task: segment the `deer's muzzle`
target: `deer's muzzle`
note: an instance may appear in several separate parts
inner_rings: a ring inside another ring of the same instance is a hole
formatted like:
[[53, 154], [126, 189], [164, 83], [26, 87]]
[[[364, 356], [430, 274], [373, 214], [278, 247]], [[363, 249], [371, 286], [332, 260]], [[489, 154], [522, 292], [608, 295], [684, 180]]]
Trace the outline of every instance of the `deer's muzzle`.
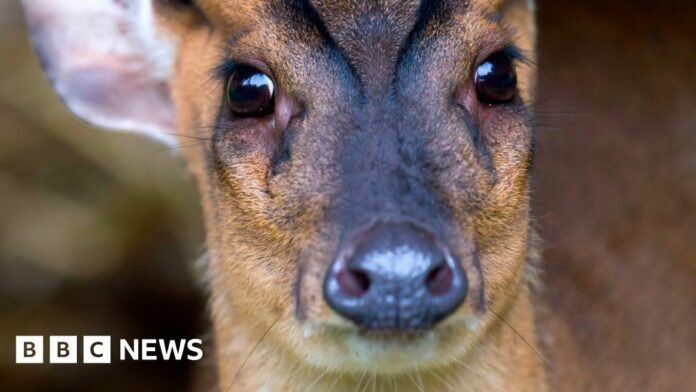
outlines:
[[448, 250], [430, 231], [412, 222], [380, 222], [360, 231], [344, 243], [325, 278], [324, 289], [325, 300], [335, 311], [364, 328], [372, 330], [395, 330], [405, 331], [429, 328], [456, 310], [465, 298], [467, 291], [467, 278], [460, 264], [453, 259]]

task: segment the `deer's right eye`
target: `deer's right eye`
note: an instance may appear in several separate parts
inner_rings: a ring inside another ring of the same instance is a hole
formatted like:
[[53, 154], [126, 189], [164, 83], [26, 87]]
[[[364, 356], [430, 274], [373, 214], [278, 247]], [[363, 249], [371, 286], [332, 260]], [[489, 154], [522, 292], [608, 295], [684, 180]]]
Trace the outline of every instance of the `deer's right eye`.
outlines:
[[514, 66], [510, 55], [502, 51], [493, 54], [486, 59], [476, 68], [474, 81], [475, 83], [477, 97], [480, 102], [489, 105], [500, 105], [511, 101], [517, 95], [517, 79]]
[[237, 65], [233, 70], [228, 80], [226, 96], [230, 110], [236, 115], [242, 117], [258, 117], [270, 114], [274, 111], [275, 86], [271, 77], [256, 68], [246, 65]]

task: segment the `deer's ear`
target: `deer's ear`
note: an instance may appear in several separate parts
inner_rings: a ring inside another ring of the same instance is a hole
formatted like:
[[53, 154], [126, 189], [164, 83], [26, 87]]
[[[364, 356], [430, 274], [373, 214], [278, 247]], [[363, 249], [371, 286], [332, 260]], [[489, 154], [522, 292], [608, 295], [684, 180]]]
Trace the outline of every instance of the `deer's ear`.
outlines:
[[173, 144], [174, 115], [169, 87], [169, 83], [176, 54], [176, 40], [157, 20], [151, 0], [22, 0], [31, 32], [32, 40], [46, 74], [63, 101], [75, 114], [93, 124], [107, 129], [140, 132]]

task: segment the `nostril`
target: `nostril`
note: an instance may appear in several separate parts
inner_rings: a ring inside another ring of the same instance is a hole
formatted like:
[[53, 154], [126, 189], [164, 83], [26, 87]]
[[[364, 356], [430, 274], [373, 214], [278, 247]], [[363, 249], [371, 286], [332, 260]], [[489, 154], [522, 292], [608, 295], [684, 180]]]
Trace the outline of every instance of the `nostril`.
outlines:
[[425, 282], [426, 288], [431, 294], [436, 296], [443, 295], [451, 289], [453, 282], [453, 272], [448, 263], [444, 262], [431, 270], [426, 277]]
[[326, 272], [323, 285], [323, 293], [326, 303], [338, 314], [369, 330], [395, 330], [404, 331], [428, 329], [454, 312], [465, 299], [467, 292], [467, 278], [461, 265], [435, 233], [409, 222], [379, 222], [346, 239]]
[[344, 294], [355, 297], [360, 297], [364, 295], [368, 292], [370, 285], [370, 279], [366, 273], [358, 270], [351, 270], [343, 267], [338, 273], [336, 278], [340, 289]]

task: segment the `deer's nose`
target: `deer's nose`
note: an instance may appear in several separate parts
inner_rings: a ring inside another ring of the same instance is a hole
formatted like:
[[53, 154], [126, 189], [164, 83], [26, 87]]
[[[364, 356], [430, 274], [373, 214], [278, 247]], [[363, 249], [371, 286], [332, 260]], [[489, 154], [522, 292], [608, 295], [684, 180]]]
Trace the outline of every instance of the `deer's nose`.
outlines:
[[377, 224], [357, 234], [343, 246], [328, 272], [324, 284], [324, 297], [328, 304], [337, 312], [364, 328], [375, 330], [412, 330], [429, 328], [456, 310], [467, 294], [467, 279], [461, 266], [431, 232], [412, 223], [387, 223]]

